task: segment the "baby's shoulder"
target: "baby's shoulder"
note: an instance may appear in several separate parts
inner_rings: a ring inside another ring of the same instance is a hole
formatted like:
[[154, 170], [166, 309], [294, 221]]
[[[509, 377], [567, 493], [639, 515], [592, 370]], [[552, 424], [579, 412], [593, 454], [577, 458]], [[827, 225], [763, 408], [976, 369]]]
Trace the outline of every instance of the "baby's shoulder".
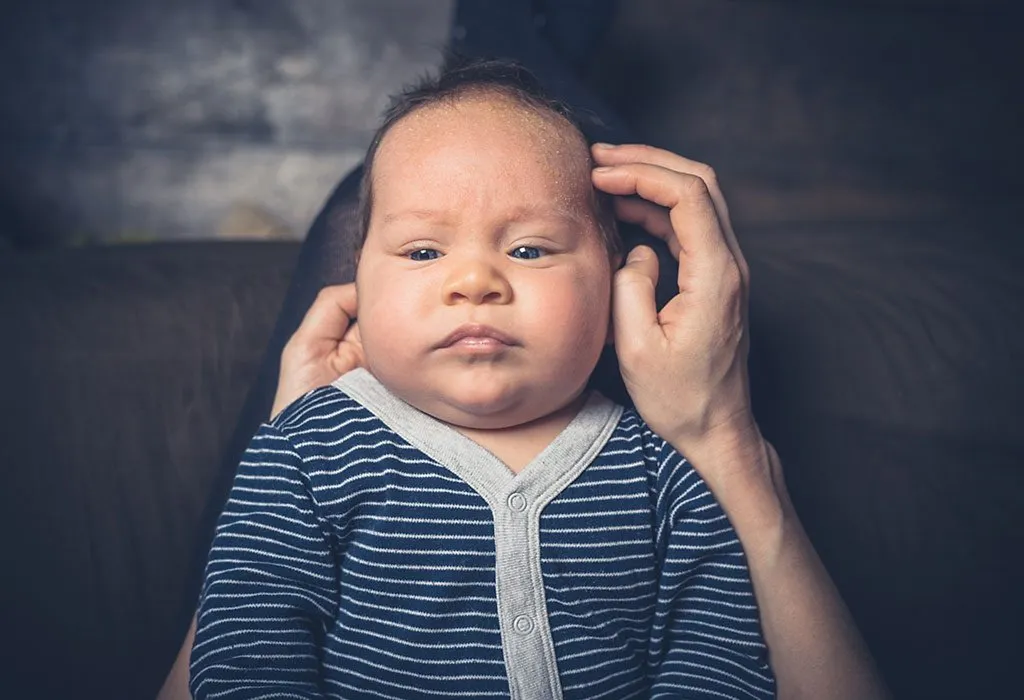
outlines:
[[312, 437], [338, 445], [348, 442], [358, 442], [366, 435], [367, 430], [378, 431], [383, 427], [378, 418], [359, 402], [336, 386], [329, 385], [311, 390], [281, 411], [270, 423], [271, 427], [294, 442], [301, 442]]
[[644, 461], [652, 489], [657, 492], [667, 492], [679, 494], [686, 492], [702, 492], [706, 490], [706, 486], [687, 458], [653, 430], [634, 408], [624, 408], [619, 421], [606, 449], [620, 455], [631, 454]]
[[634, 408], [626, 407], [622, 411], [621, 415], [613, 435], [613, 439], [625, 440], [634, 445], [635, 449], [643, 451], [646, 455], [652, 458], [661, 458], [673, 453], [678, 454], [670, 444], [656, 433], [652, 429]]
[[385, 487], [394, 479], [414, 469], [417, 455], [398, 435], [375, 414], [341, 388], [331, 385], [312, 390], [282, 411], [267, 427], [286, 441], [295, 456], [315, 501], [326, 507], [338, 499], [357, 502], [364, 496]]

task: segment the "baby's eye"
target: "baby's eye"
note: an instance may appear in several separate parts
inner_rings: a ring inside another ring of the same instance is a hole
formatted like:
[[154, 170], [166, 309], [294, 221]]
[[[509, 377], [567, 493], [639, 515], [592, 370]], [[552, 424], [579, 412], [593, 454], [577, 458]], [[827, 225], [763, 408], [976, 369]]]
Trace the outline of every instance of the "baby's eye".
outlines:
[[532, 246], [518, 246], [510, 252], [510, 257], [521, 259], [536, 259], [544, 255], [544, 251], [539, 248]]
[[441, 256], [438, 250], [425, 248], [414, 250], [407, 254], [409, 258], [414, 261], [427, 261], [436, 259]]

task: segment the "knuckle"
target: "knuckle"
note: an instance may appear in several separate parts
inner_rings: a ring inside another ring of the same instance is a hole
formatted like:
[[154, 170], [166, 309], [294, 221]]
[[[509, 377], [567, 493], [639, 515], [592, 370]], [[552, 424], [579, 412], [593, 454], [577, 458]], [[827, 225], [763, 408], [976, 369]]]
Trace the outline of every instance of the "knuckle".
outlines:
[[745, 259], [741, 259], [739, 262], [740, 273], [743, 280], [749, 286], [751, 278], [751, 273], [749, 265]]
[[639, 288], [642, 292], [653, 288], [654, 284], [650, 276], [638, 268], [642, 261], [636, 261], [629, 263], [619, 271], [613, 282], [621, 289]]
[[717, 182], [717, 175], [715, 170], [709, 165], [702, 163], [698, 163], [698, 166], [696, 170], [696, 174], [710, 186], [712, 184]]
[[684, 193], [688, 196], [696, 198], [709, 196], [709, 189], [705, 180], [698, 176], [690, 174], [685, 174], [682, 186]]
[[741, 289], [743, 281], [743, 274], [739, 264], [728, 265], [721, 278], [724, 286], [733, 292], [737, 292]]

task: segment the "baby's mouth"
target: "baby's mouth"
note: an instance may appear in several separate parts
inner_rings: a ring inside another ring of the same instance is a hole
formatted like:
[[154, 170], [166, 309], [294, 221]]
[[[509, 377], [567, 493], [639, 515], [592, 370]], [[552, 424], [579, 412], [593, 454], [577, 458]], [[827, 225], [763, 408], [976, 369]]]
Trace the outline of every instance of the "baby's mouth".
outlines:
[[464, 324], [445, 337], [436, 347], [440, 349], [457, 347], [469, 350], [475, 349], [484, 350], [498, 350], [519, 345], [517, 341], [507, 334], [495, 328], [482, 324]]

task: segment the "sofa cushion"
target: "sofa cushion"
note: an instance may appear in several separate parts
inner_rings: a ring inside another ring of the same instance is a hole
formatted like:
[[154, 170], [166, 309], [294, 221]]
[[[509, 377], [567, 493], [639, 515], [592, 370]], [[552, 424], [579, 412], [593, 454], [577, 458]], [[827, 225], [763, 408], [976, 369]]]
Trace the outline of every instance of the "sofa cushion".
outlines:
[[198, 530], [228, 441], [263, 354], [299, 249], [296, 243], [181, 243], [56, 251], [0, 257], [0, 315], [3, 339], [0, 343], [0, 467], [2, 471], [0, 549], [6, 559], [0, 617], [17, 653], [4, 653], [0, 673], [5, 690], [31, 688], [31, 697], [153, 698], [181, 642], [195, 601], [184, 593], [194, 588], [196, 548], [207, 535]]

